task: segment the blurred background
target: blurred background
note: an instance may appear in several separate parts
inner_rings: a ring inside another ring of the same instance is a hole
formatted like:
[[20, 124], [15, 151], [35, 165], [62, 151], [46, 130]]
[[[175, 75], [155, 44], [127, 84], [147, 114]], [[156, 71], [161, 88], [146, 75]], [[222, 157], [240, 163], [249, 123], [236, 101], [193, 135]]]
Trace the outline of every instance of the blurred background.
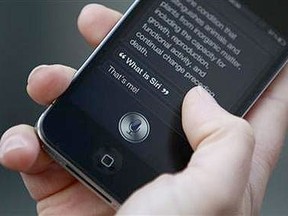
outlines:
[[[24, 123], [34, 125], [43, 108], [33, 103], [26, 94], [26, 82], [29, 72], [36, 66], [40, 64], [50, 64], [59, 63], [78, 68], [90, 54], [93, 49], [89, 47], [81, 36], [77, 29], [76, 23], [77, 17], [83, 6], [89, 3], [100, 3], [118, 10], [124, 12], [133, 0], [119, 0], [115, 1], [109, 0], [101, 1], [97, 0], [91, 1], [62, 1], [45, 0], [47, 1], [32, 0], [26, 1], [0, 0], [0, 102], [0, 134], [13, 125]], [[10, 171], [0, 167], [0, 216], [36, 215], [35, 204], [31, 199], [23, 184], [19, 174]], [[288, 188], [287, 184], [288, 180], [288, 143], [287, 140], [279, 163], [270, 182], [262, 211], [262, 215], [283, 216], [288, 214]]]

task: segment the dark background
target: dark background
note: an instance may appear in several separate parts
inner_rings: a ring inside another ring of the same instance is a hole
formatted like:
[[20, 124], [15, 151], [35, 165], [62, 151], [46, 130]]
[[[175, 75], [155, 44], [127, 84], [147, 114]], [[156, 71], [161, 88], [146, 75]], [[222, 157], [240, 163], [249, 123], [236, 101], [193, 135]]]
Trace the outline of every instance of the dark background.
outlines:
[[[133, 0], [73, 1], [10, 1], [12, 0], [0, 1], [0, 102], [0, 134], [10, 127], [14, 125], [22, 123], [34, 125], [35, 122], [43, 108], [33, 103], [28, 97], [25, 90], [27, 77], [32, 68], [40, 64], [50, 64], [59, 63], [68, 65], [78, 69], [92, 51], [81, 36], [77, 29], [76, 23], [77, 17], [82, 7], [88, 3], [94, 2], [101, 3], [119, 10], [124, 11]], [[0, 216], [36, 215], [35, 204], [30, 198], [23, 184], [19, 174], [0, 168]], [[288, 200], [288, 174], [287, 170], [288, 166], [288, 148], [287, 143], [282, 154], [280, 162], [270, 182], [263, 208], [262, 215], [288, 215], [288, 210], [287, 206]]]

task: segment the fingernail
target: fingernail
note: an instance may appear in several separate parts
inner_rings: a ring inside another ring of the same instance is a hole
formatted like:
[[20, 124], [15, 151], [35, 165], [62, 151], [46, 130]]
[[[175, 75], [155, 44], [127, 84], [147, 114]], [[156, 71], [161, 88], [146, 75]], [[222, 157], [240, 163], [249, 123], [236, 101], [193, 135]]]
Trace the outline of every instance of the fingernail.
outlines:
[[201, 86], [197, 86], [196, 88], [195, 86], [195, 91], [197, 91], [197, 94], [198, 92], [200, 98], [206, 102], [214, 103], [218, 103], [217, 102], [213, 96], [209, 93], [202, 87]]
[[0, 148], [0, 159], [2, 159], [6, 154], [10, 152], [18, 149], [25, 148], [26, 146], [26, 144], [21, 137], [17, 136], [12, 136], [2, 140], [1, 139]]
[[35, 74], [39, 72], [43, 69], [49, 66], [47, 65], [39, 65], [41, 66], [37, 66], [37, 67], [33, 69], [28, 78], [27, 83], [29, 84], [31, 82], [32, 78]]

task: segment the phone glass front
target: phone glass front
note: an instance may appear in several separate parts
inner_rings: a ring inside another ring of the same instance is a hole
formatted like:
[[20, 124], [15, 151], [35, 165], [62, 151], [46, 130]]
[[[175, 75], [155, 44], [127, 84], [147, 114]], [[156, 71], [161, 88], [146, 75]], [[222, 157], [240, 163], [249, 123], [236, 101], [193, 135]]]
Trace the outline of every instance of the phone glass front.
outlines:
[[85, 176], [101, 187], [116, 200], [121, 203], [135, 190], [161, 173], [174, 173], [184, 168], [189, 160], [192, 151], [186, 140], [181, 127], [181, 106], [184, 96], [192, 87], [199, 85], [208, 91], [225, 109], [239, 116], [243, 115], [267, 85], [275, 76], [287, 58], [286, 27], [282, 20], [288, 20], [284, 1], [249, 1], [223, 0], [219, 1], [203, 0], [144, 0], [135, 2], [133, 9], [118, 27], [93, 55], [74, 81], [69, 89], [47, 112], [42, 120], [40, 130], [47, 146], [57, 152]]

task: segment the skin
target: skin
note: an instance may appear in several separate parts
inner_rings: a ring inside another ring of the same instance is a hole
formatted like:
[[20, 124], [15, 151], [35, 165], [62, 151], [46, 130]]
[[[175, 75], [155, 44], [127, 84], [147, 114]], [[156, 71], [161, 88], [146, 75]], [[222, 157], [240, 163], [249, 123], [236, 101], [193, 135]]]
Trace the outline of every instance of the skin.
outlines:
[[[177, 214], [190, 215], [259, 215], [268, 180], [278, 160], [286, 133], [288, 121], [288, 98], [286, 92], [288, 92], [288, 68], [286, 67], [253, 108], [246, 116], [245, 120], [234, 116], [223, 110], [211, 96], [199, 87], [192, 89], [187, 95], [183, 103], [182, 118], [184, 130], [191, 145], [195, 151], [186, 169], [174, 175], [163, 175], [136, 192], [126, 201], [117, 214], [134, 214], [173, 215]], [[19, 125], [10, 129], [2, 136], [0, 144], [0, 162], [4, 167], [20, 172], [31, 197], [37, 202], [37, 210], [39, 215], [110, 215], [117, 213], [106, 204], [72, 177], [43, 152], [40, 146], [41, 144], [34, 131], [33, 127], [26, 125]], [[33, 100], [42, 105], [47, 105], [64, 92], [71, 82], [75, 70], [66, 66], [58, 65], [44, 65], [34, 69], [28, 79], [27, 91]], [[118, 12], [93, 3], [83, 9], [78, 20], [79, 29], [83, 36], [93, 47], [97, 46], [110, 29], [121, 16]]]

